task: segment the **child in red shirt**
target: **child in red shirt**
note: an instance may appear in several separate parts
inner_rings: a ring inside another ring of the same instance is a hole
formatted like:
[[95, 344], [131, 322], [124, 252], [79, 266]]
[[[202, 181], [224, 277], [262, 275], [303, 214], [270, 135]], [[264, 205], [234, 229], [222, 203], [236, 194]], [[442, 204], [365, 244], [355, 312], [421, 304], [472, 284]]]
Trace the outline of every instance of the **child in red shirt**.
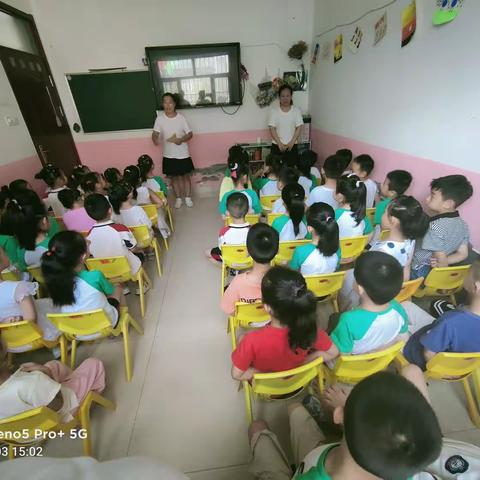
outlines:
[[289, 370], [310, 362], [321, 356], [327, 361], [334, 359], [339, 355], [338, 349], [324, 331], [317, 329], [316, 320], [316, 296], [307, 289], [305, 280], [301, 274], [288, 268], [278, 266], [269, 270], [263, 278], [262, 283], [262, 300], [271, 318], [271, 323], [267, 326], [245, 335], [238, 346], [232, 354], [232, 377], [239, 381], [250, 380], [255, 373], [268, 373]]

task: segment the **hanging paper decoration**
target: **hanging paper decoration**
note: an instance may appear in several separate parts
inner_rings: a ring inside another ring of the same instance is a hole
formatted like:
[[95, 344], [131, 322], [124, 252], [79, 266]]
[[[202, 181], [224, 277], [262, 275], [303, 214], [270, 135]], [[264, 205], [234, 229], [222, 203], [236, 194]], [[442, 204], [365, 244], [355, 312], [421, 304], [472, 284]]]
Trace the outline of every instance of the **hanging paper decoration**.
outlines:
[[330, 41], [326, 41], [322, 46], [322, 58], [327, 61], [329, 60], [330, 56], [331, 47], [331, 43]]
[[336, 36], [334, 46], [334, 63], [335, 63], [339, 62], [342, 58], [343, 54], [343, 36], [344, 35], [340, 34]]
[[387, 13], [385, 12], [375, 24], [375, 30], [374, 45], [375, 45], [381, 41], [385, 36], [387, 31]]
[[319, 43], [316, 43], [312, 57], [311, 62], [311, 64], [316, 64], [319, 50]]
[[351, 39], [350, 40], [349, 44], [349, 48], [354, 54], [357, 53], [363, 38], [363, 31], [357, 26]]
[[415, 33], [416, 29], [416, 4], [415, 0], [412, 0], [411, 4], [406, 7], [402, 12], [402, 39], [401, 46], [403, 47], [409, 44]]
[[433, 25], [440, 25], [448, 23], [455, 19], [458, 14], [459, 10], [463, 4], [463, 0], [437, 0], [437, 7], [434, 13], [433, 18]]

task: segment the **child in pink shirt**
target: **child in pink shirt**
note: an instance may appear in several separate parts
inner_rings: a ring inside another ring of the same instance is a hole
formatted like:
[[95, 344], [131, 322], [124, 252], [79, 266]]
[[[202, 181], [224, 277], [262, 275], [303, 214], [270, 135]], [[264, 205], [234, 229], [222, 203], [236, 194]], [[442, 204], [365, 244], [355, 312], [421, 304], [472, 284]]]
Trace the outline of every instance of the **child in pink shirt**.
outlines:
[[270, 263], [278, 252], [279, 244], [279, 234], [270, 225], [263, 223], [258, 223], [250, 227], [246, 241], [248, 251], [254, 262], [252, 270], [242, 274], [236, 275], [223, 295], [220, 306], [227, 315], [232, 315], [235, 310], [235, 303], [239, 302], [252, 303], [261, 299], [261, 286], [262, 280], [265, 274], [270, 268]]
[[96, 222], [87, 213], [83, 205], [83, 198], [81, 194], [78, 190], [64, 189], [58, 193], [58, 198], [66, 210], [63, 216], [63, 221], [67, 230], [71, 230], [79, 232], [88, 232]]

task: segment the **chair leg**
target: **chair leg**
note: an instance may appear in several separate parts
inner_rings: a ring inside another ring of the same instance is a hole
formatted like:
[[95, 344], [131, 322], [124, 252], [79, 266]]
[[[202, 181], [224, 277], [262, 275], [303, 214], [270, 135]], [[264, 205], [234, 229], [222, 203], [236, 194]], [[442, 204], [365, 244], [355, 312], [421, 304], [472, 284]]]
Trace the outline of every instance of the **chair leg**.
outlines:
[[64, 335], [61, 335], [60, 338], [61, 361], [64, 365], [67, 365], [68, 357], [68, 344], [67, 340]]
[[76, 356], [77, 344], [77, 340], [74, 338], [72, 341], [71, 346], [72, 344], [71, 353], [71, 369], [74, 369], [75, 367]]
[[224, 291], [226, 271], [226, 267], [222, 261], [222, 267], [221, 284], [221, 296], [223, 296]]
[[171, 232], [173, 233], [174, 231], [174, 227], [173, 220], [170, 207], [167, 204], [167, 208], [166, 208], [169, 220]]
[[332, 302], [333, 308], [334, 313], [339, 313], [338, 296], [336, 295], [332, 298]]
[[124, 347], [124, 351], [125, 373], [127, 382], [130, 382], [132, 377], [132, 369], [130, 352], [129, 331], [129, 323], [125, 321], [122, 325], [122, 331]]
[[156, 263], [159, 276], [163, 275], [162, 274], [161, 264], [160, 257], [160, 251], [158, 243], [154, 238], [153, 245], [155, 255]]
[[138, 285], [140, 296], [139, 294], [140, 300], [140, 308], [142, 319], [145, 315], [145, 305], [144, 290], [144, 286], [143, 275], [139, 274], [138, 277]]
[[143, 335], [144, 332], [142, 327], [140, 325], [134, 318], [129, 315], [127, 323], [132, 325], [133, 328], [141, 335]]
[[455, 305], [456, 306], [457, 304], [455, 295], [452, 293], [449, 297], [451, 304]]
[[92, 456], [91, 432], [90, 425], [90, 402], [86, 405], [82, 405], [80, 409], [79, 415], [80, 423], [81, 428], [84, 430], [84, 438], [82, 438], [83, 452], [84, 456]]
[[235, 350], [237, 342], [236, 339], [236, 330], [233, 317], [229, 317], [229, 326], [231, 341], [232, 347], [232, 351]]
[[13, 358], [14, 354], [12, 352], [8, 352], [7, 355], [7, 366], [9, 367], [13, 367]]
[[245, 400], [246, 406], [247, 420], [250, 426], [253, 422], [253, 417], [252, 406], [250, 389], [251, 389], [250, 385], [247, 381], [243, 381], [243, 385]]
[[166, 237], [163, 237], [163, 241], [164, 241], [165, 248], [168, 252], [169, 249], [168, 240]]
[[90, 392], [92, 396], [91, 398], [92, 402], [96, 403], [103, 407], [111, 410], [115, 410], [116, 408], [116, 404], [112, 401], [106, 398], [101, 395], [94, 392]]
[[[478, 428], [480, 428], [480, 416], [476, 399], [473, 395], [469, 381], [469, 377], [462, 379], [462, 382], [464, 389], [467, 401], [467, 406], [472, 423]], [[476, 381], [474, 378], [474, 383], [478, 382], [478, 376]], [[473, 375], [478, 374], [476, 371]]]

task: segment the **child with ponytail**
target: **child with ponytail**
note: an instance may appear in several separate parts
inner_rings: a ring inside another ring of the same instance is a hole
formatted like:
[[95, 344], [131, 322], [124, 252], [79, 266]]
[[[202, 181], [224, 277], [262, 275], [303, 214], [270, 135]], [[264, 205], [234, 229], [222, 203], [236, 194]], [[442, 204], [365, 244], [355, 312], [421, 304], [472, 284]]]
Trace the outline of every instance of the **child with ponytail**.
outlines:
[[307, 211], [306, 219], [308, 232], [312, 235], [312, 243], [300, 246], [295, 249], [290, 265], [291, 269], [298, 270], [304, 275], [314, 275], [332, 273], [337, 269], [340, 261], [339, 238], [339, 229], [335, 219], [334, 209], [328, 204], [319, 202], [312, 205]]
[[106, 196], [106, 184], [105, 180], [101, 174], [97, 172], [89, 172], [82, 177], [81, 183], [81, 187], [86, 197], [87, 196], [94, 193], [98, 193]]
[[305, 239], [308, 233], [304, 218], [305, 210], [305, 192], [303, 187], [297, 183], [292, 183], [285, 186], [282, 191], [282, 200], [286, 208], [287, 214], [279, 217], [273, 221], [272, 226], [279, 234], [280, 241], [289, 241]]
[[107, 184], [106, 188], [108, 191], [115, 185], [121, 182], [122, 180], [122, 175], [118, 168], [114, 167], [108, 167], [104, 172], [103, 177], [104, 177]]
[[166, 198], [168, 192], [167, 186], [162, 178], [153, 174], [154, 167], [154, 163], [151, 157], [146, 154], [142, 154], [138, 159], [137, 164], [140, 171], [141, 181], [143, 182], [142, 185], [148, 188], [152, 192], [156, 193], [162, 191]]
[[54, 215], [58, 217], [62, 216], [66, 212], [58, 199], [58, 194], [62, 189], [66, 188], [67, 179], [64, 173], [57, 167], [52, 164], [48, 164], [43, 167], [41, 171], [36, 174], [34, 178], [43, 180], [48, 185], [47, 196], [44, 201], [47, 210], [53, 210]]
[[289, 370], [312, 361], [321, 356], [327, 361], [334, 359], [338, 356], [338, 350], [325, 332], [317, 328], [316, 319], [316, 298], [312, 292], [308, 290], [304, 279], [300, 273], [285, 267], [278, 266], [269, 270], [262, 279], [262, 301], [271, 318], [269, 325], [245, 335], [232, 355], [232, 377], [240, 381], [252, 379], [254, 374], [260, 372], [265, 373]]
[[278, 178], [282, 168], [283, 160], [282, 156], [274, 153], [272, 153], [267, 156], [265, 169], [259, 170], [260, 177], [253, 179], [253, 187], [259, 192], [259, 196], [279, 195], [280, 191], [278, 188]]

